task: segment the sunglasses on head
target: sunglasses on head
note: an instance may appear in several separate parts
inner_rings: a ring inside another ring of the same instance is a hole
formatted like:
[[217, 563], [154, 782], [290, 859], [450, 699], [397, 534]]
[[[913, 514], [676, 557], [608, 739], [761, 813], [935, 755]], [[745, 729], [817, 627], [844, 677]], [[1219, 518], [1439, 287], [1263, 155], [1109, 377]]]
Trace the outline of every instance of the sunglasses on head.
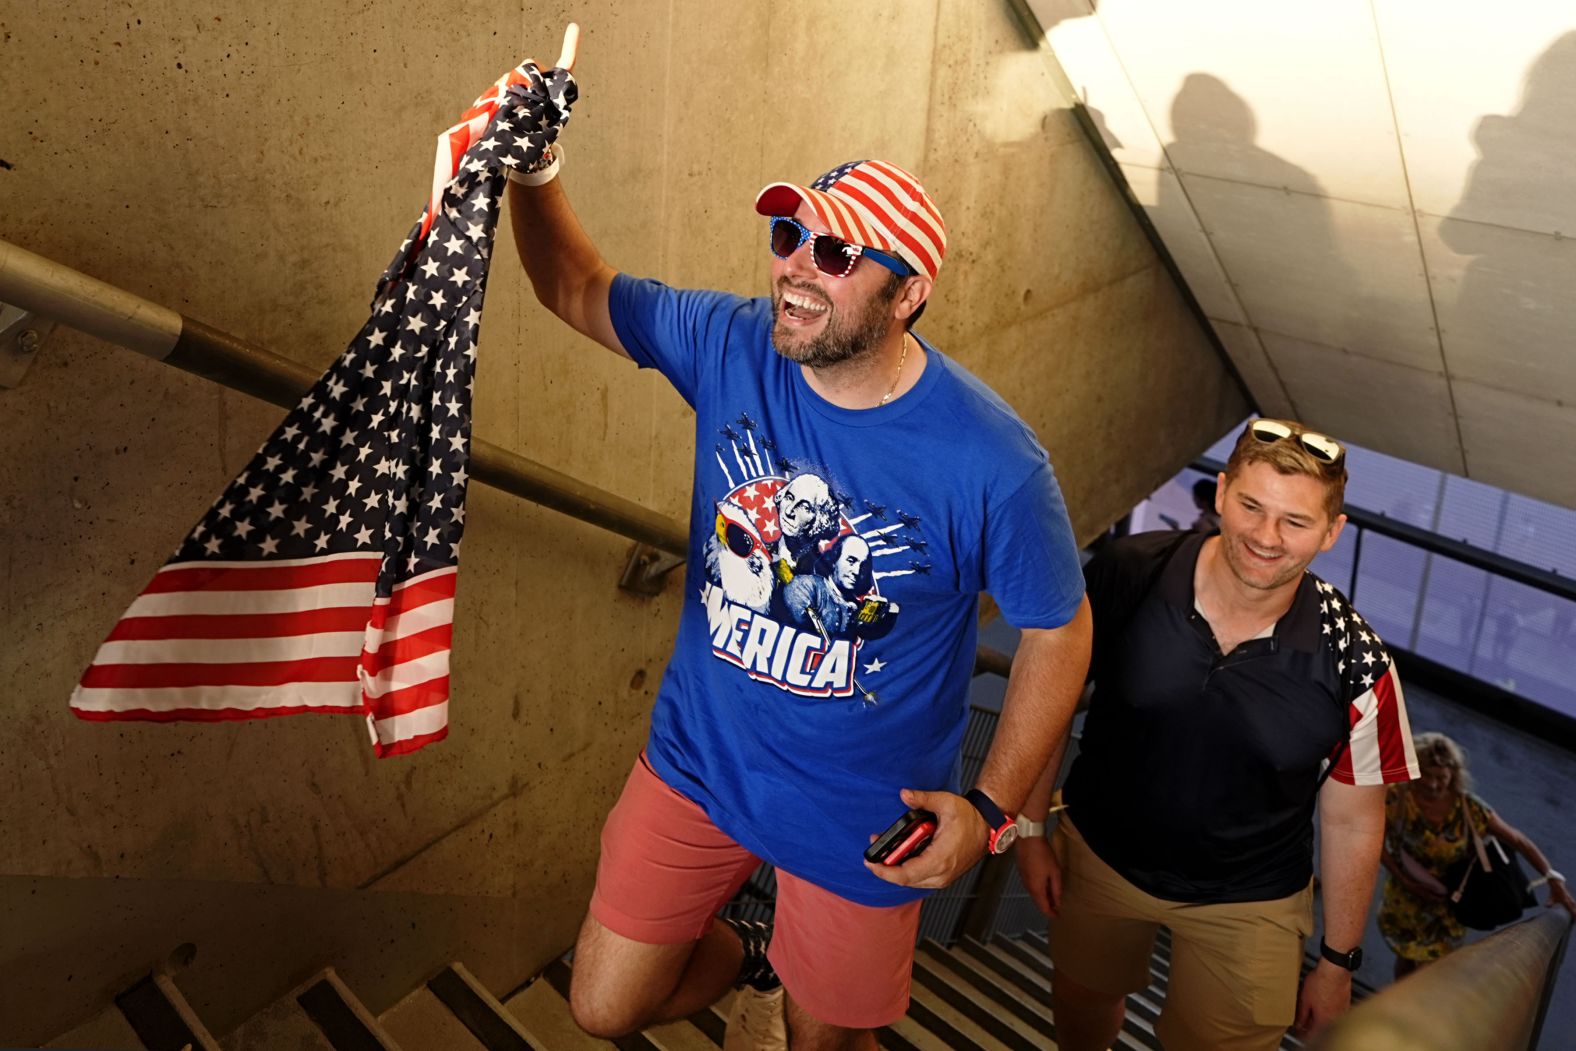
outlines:
[[1338, 466], [1345, 458], [1345, 447], [1338, 441], [1321, 433], [1304, 430], [1293, 424], [1279, 420], [1263, 418], [1253, 421], [1249, 426], [1250, 433], [1259, 441], [1268, 444], [1289, 439], [1296, 439], [1304, 450], [1321, 463], [1331, 466]]
[[778, 258], [788, 259], [808, 240], [811, 246], [811, 259], [816, 269], [827, 276], [840, 278], [848, 276], [861, 258], [868, 258], [904, 277], [914, 273], [907, 263], [897, 257], [872, 248], [848, 242], [829, 234], [815, 233], [793, 218], [779, 216], [771, 219], [769, 227], [771, 250]]

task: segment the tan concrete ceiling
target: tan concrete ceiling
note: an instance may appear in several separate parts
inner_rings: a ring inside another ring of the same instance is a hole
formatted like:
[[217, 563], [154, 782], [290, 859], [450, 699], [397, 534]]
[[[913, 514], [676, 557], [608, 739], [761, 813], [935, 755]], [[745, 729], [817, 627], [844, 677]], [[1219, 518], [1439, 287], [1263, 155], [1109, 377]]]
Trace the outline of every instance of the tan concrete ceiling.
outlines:
[[1407, 0], [1330, 0], [1275, 3], [1251, 0], [1027, 0], [1062, 67], [1260, 405], [1377, 450], [1569, 507], [1576, 507], [1576, 148], [1576, 5], [1567, 0], [1516, 0], [1492, 7]]

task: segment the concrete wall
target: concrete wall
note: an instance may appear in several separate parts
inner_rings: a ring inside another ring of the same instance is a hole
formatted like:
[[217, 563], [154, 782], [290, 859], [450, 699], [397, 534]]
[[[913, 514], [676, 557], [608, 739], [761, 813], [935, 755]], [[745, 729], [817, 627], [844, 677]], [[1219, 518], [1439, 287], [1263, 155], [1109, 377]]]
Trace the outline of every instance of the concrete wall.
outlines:
[[[105, 2], [8, 6], [0, 22], [0, 236], [316, 367], [331, 361], [364, 319], [373, 284], [424, 201], [434, 135], [524, 51], [551, 60], [570, 9], [587, 29], [565, 179], [585, 222], [615, 266], [681, 283], [763, 292], [769, 263], [752, 194], [774, 177], [808, 178], [844, 159], [881, 155], [922, 173], [948, 219], [953, 247], [922, 331], [1002, 391], [1040, 432], [1058, 465], [1080, 535], [1088, 539], [1247, 411], [1068, 111], [1060, 107], [1044, 56], [1030, 49], [1004, 0], [756, 3], [470, 2], [438, 8], [330, 0], [243, 7], [172, 0]], [[277, 409], [61, 328], [19, 390], [0, 391], [0, 675], [8, 685], [0, 747], [0, 1044], [56, 1033], [177, 942], [196, 941], [198, 962], [183, 980], [218, 1031], [322, 962], [336, 962], [379, 1008], [428, 968], [460, 956], [497, 990], [510, 987], [569, 944], [589, 892], [600, 820], [638, 748], [674, 630], [681, 588], [644, 601], [615, 590], [628, 542], [479, 486], [473, 487], [459, 597], [451, 738], [410, 758], [375, 761], [357, 720], [313, 715], [227, 726], [91, 725], [70, 717], [65, 700], [100, 640], [170, 550], [278, 421]], [[665, 383], [575, 339], [531, 302], [509, 246], [501, 240], [483, 333], [475, 411], [477, 434], [673, 516], [687, 508], [692, 421]]]

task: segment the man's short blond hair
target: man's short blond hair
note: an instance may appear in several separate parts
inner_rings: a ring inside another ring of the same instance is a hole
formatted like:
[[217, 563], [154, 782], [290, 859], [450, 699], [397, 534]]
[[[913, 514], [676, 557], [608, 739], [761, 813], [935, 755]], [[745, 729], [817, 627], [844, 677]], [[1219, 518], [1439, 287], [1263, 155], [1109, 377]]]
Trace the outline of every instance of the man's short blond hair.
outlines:
[[[1314, 478], [1325, 485], [1325, 511], [1331, 523], [1341, 514], [1344, 503], [1344, 492], [1348, 476], [1343, 457], [1339, 464], [1327, 464], [1315, 457], [1294, 437], [1266, 443], [1254, 436], [1251, 421], [1239, 437], [1225, 467], [1225, 473], [1228, 484], [1249, 464], [1266, 463], [1282, 475], [1303, 475]], [[1301, 425], [1291, 421], [1284, 421], [1300, 431]]]

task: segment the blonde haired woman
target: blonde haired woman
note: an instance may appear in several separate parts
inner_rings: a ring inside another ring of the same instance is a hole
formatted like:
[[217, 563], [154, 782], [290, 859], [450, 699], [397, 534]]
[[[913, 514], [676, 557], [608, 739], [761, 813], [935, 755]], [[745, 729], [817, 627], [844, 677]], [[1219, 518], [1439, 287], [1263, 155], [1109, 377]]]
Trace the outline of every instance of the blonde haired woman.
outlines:
[[1464, 749], [1443, 733], [1425, 732], [1413, 737], [1420, 770], [1420, 780], [1391, 786], [1387, 794], [1385, 847], [1381, 860], [1388, 874], [1378, 917], [1379, 930], [1396, 956], [1394, 976], [1398, 979], [1458, 948], [1466, 931], [1450, 911], [1444, 873], [1472, 847], [1468, 819], [1481, 836], [1494, 835], [1503, 845], [1520, 853], [1549, 886], [1548, 906], [1562, 905], [1576, 917], [1576, 901], [1568, 892], [1564, 880], [1529, 837], [1507, 824], [1472, 792]]

